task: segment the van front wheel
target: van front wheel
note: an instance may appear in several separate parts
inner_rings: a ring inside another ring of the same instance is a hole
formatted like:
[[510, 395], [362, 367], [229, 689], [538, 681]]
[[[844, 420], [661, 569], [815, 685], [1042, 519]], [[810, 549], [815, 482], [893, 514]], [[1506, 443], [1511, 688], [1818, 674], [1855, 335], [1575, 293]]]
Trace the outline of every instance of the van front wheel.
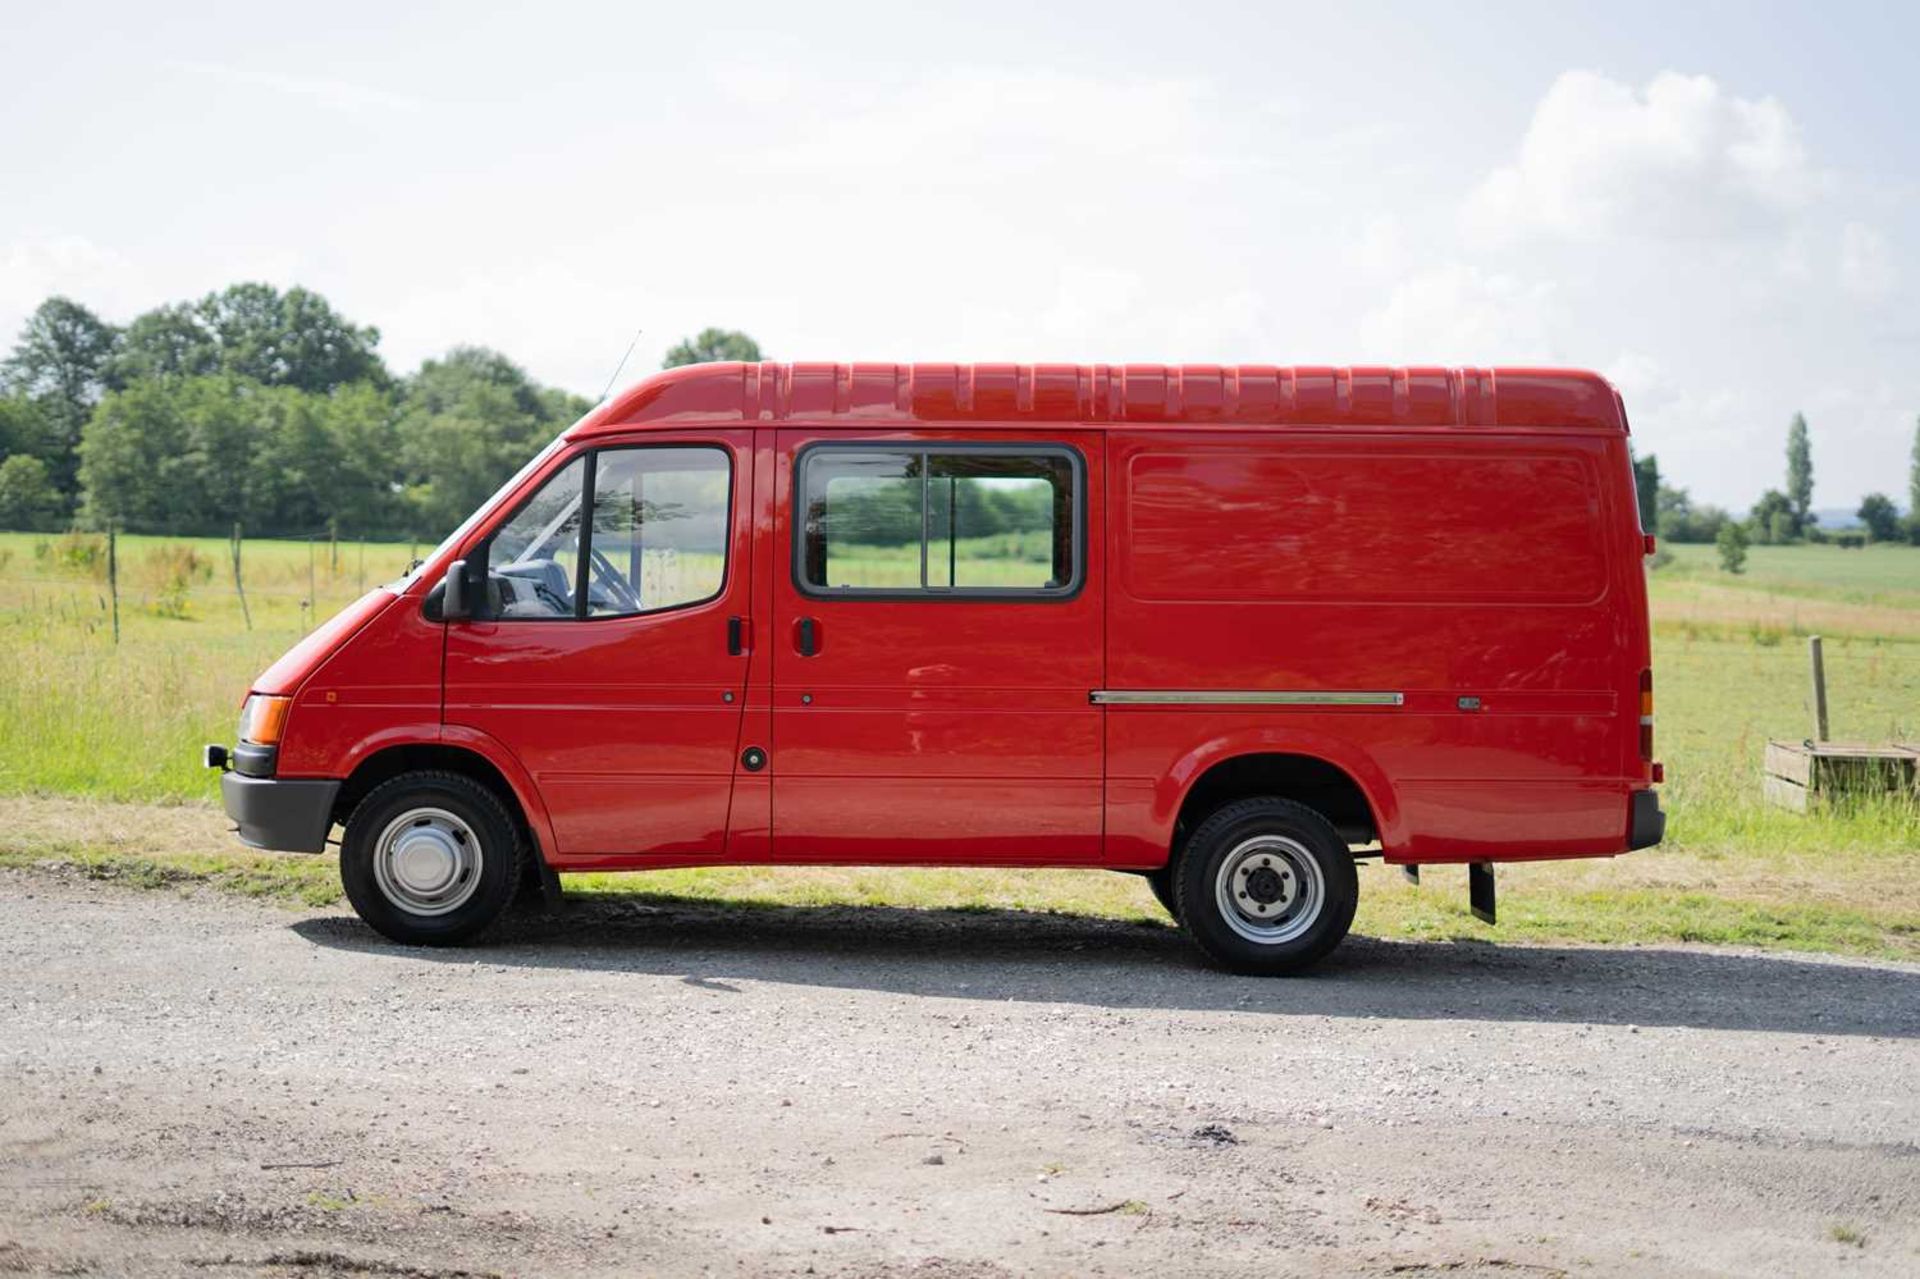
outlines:
[[1174, 879], [1179, 918], [1209, 960], [1232, 971], [1253, 975], [1285, 975], [1302, 971], [1329, 953], [1347, 935], [1357, 904], [1357, 873], [1345, 843], [1321, 813], [1295, 802], [1274, 797], [1239, 801], [1217, 810], [1196, 828], [1181, 851]]
[[349, 816], [341, 844], [340, 863], [343, 886], [354, 909], [366, 923], [393, 941], [416, 945], [448, 945], [463, 942], [490, 925], [511, 900], [520, 881], [524, 848], [520, 832], [497, 796], [469, 777], [449, 772], [416, 772], [395, 777], [371, 791]]

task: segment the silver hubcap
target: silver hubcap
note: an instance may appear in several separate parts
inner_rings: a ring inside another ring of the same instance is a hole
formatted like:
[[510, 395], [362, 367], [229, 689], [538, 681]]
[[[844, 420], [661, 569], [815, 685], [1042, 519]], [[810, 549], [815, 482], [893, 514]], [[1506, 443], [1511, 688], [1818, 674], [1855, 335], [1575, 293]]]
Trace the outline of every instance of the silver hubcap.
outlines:
[[476, 834], [466, 821], [446, 809], [422, 807], [404, 812], [387, 825], [375, 845], [374, 875], [381, 892], [391, 903], [412, 914], [434, 916], [449, 913], [468, 901], [478, 889], [484, 854]]
[[1326, 893], [1319, 864], [1302, 844], [1280, 835], [1262, 835], [1246, 840], [1231, 850], [1222, 862], [1216, 880], [1216, 899], [1221, 916], [1236, 934], [1259, 945], [1289, 942], [1305, 933], [1320, 915]]

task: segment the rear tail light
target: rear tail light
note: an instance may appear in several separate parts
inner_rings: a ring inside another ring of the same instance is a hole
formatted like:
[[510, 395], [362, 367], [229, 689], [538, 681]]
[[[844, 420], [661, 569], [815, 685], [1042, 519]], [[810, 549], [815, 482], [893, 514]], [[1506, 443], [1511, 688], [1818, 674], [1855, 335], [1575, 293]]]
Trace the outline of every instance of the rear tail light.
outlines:
[[1642, 761], [1650, 765], [1653, 761], [1653, 747], [1654, 705], [1652, 672], [1650, 668], [1641, 670], [1639, 681], [1639, 750]]
[[289, 697], [252, 694], [246, 699], [242, 709], [238, 734], [240, 740], [256, 745], [277, 746], [280, 742], [291, 700]]

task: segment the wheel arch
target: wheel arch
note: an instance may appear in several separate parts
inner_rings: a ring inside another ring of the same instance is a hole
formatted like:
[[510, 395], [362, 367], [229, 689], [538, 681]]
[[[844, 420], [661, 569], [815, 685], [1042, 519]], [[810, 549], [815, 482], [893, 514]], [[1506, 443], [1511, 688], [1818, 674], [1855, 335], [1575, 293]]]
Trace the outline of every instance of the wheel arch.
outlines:
[[529, 777], [516, 759], [484, 734], [465, 731], [443, 734], [438, 740], [390, 742], [373, 749], [360, 758], [343, 783], [334, 808], [334, 820], [343, 824], [358, 803], [377, 786], [406, 772], [433, 770], [451, 772], [469, 777], [494, 792], [526, 833], [536, 855], [545, 863], [552, 845], [551, 821]]
[[1185, 753], [1168, 774], [1172, 799], [1167, 825], [1169, 854], [1207, 814], [1239, 799], [1267, 795], [1293, 799], [1321, 811], [1350, 844], [1364, 844], [1376, 839], [1389, 849], [1402, 838], [1401, 816], [1390, 781], [1369, 754], [1344, 740], [1322, 734], [1260, 729], [1213, 739]]

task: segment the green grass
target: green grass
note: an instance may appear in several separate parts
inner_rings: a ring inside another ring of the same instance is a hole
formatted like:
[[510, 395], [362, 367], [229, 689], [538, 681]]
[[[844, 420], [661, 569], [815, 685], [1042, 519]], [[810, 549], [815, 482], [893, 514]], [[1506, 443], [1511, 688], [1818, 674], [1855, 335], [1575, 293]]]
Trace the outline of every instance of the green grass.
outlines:
[[0, 868], [55, 868], [91, 879], [146, 889], [209, 886], [234, 895], [306, 906], [325, 906], [341, 898], [333, 858], [263, 854], [235, 846], [219, 814], [200, 806], [114, 805], [92, 800], [42, 797], [0, 798]]
[[209, 777], [196, 761], [201, 743], [231, 740], [240, 701], [254, 677], [314, 625], [363, 592], [361, 587], [398, 577], [413, 548], [391, 544], [314, 545], [302, 543], [248, 541], [242, 556], [251, 631], [231, 583], [227, 544], [221, 539], [119, 538], [121, 639], [114, 645], [105, 560], [93, 541], [6, 532], [0, 536], [0, 752], [0, 793], [69, 793], [119, 799], [176, 800], [209, 796]]
[[[1026, 531], [959, 539], [951, 544], [936, 542], [928, 547], [927, 580], [931, 586], [997, 587], [1041, 587], [1051, 578], [1052, 535], [1045, 531]], [[835, 547], [828, 562], [827, 579], [830, 585], [869, 588], [920, 587], [920, 546], [915, 543], [883, 546], [854, 544]]]
[[1662, 543], [1674, 560], [1659, 572], [1673, 577], [1706, 576], [1718, 580], [1733, 579], [1749, 589], [1862, 602], [1886, 602], [1909, 608], [1920, 607], [1920, 549], [1898, 544], [1876, 544], [1861, 548], [1844, 549], [1832, 544], [1749, 547], [1744, 572], [1736, 577], [1719, 569], [1716, 547], [1706, 544]]
[[1829, 1228], [1829, 1237], [1837, 1243], [1857, 1248], [1864, 1248], [1867, 1238], [1865, 1232], [1851, 1223], [1836, 1223]]
[[[1674, 562], [1652, 574], [1658, 754], [1667, 764], [1668, 843], [1616, 861], [1503, 868], [1502, 925], [1494, 932], [1469, 918], [1459, 886], [1406, 891], [1392, 874], [1369, 872], [1359, 928], [1383, 936], [1609, 941], [1691, 940], [1913, 956], [1920, 942], [1920, 809], [1910, 797], [1866, 802], [1807, 817], [1767, 808], [1759, 800], [1760, 757], [1768, 737], [1798, 739], [1810, 731], [1803, 633], [1825, 634], [1831, 717], [1836, 737], [1920, 741], [1920, 551], [1909, 548], [1755, 547], [1748, 575], [1720, 574], [1705, 547], [1676, 547]], [[101, 567], [55, 537], [0, 533], [0, 794], [207, 806], [217, 790], [197, 761], [202, 742], [230, 739], [239, 701], [252, 678], [310, 626], [373, 584], [396, 576], [419, 547], [342, 544], [337, 554], [302, 543], [248, 542], [244, 564], [254, 629], [245, 629], [220, 539], [121, 538], [122, 639], [112, 644]], [[576, 891], [640, 890], [681, 898], [753, 904], [880, 904], [1066, 911], [1147, 920], [1161, 914], [1133, 878], [1074, 872], [993, 872], [943, 869], [798, 871], [730, 868], [568, 878]], [[26, 834], [0, 838], [0, 865], [51, 860], [85, 873], [153, 886], [210, 881], [233, 891], [312, 904], [336, 898], [331, 860], [244, 854], [219, 830], [148, 847], [111, 843], [123, 813], [50, 841], [23, 817]], [[1025, 550], [1011, 547], [1006, 563], [1024, 571]]]

